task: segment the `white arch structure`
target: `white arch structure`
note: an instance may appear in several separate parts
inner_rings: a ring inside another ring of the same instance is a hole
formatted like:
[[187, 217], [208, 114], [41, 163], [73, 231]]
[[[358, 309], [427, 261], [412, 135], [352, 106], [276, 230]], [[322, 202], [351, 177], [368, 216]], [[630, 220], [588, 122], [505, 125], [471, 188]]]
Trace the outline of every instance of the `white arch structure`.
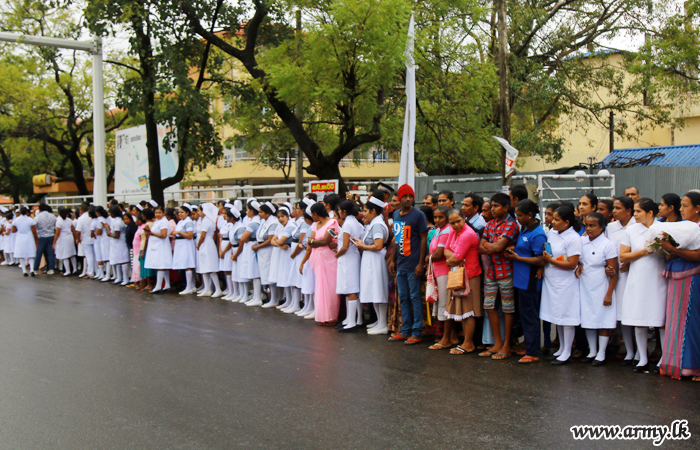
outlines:
[[88, 52], [93, 56], [93, 126], [94, 160], [93, 203], [107, 206], [106, 164], [105, 147], [104, 104], [103, 77], [102, 39], [98, 37], [88, 41], [80, 41], [67, 39], [28, 35], [14, 33], [0, 32], [0, 41], [42, 46], [71, 49]]

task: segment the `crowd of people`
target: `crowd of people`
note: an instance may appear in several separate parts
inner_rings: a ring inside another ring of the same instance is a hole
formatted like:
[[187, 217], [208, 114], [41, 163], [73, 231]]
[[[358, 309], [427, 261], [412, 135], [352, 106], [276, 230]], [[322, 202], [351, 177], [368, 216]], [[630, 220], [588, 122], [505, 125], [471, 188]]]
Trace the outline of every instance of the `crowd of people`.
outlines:
[[[0, 206], [0, 243], [3, 265], [18, 265], [26, 277], [61, 269], [64, 276], [74, 275], [159, 294], [177, 289], [181, 295], [218, 298], [252, 307], [275, 308], [348, 333], [362, 329], [371, 335], [390, 334], [389, 341], [413, 345], [430, 338], [429, 350], [446, 350], [453, 355], [475, 353], [480, 357], [500, 361], [517, 354], [521, 364], [536, 363], [546, 354], [554, 366], [578, 361], [599, 367], [615, 359], [637, 373], [661, 373], [678, 379], [684, 376], [700, 381], [700, 193], [664, 194], [658, 203], [629, 187], [621, 197], [599, 199], [592, 193], [583, 194], [577, 205], [569, 202], [551, 203], [542, 212], [522, 184], [488, 199], [469, 192], [457, 206], [452, 191], [426, 195], [417, 207], [414, 190], [407, 184], [395, 190], [381, 183], [364, 201], [357, 195], [329, 194], [319, 200], [313, 193], [294, 203], [261, 202], [255, 198], [166, 208], [153, 201], [128, 206], [113, 199], [106, 208], [85, 203], [76, 211], [60, 207], [55, 216], [50, 206], [40, 203], [37, 211], [24, 205], [13, 212]], [[649, 335], [657, 342], [655, 351], [648, 354]]]

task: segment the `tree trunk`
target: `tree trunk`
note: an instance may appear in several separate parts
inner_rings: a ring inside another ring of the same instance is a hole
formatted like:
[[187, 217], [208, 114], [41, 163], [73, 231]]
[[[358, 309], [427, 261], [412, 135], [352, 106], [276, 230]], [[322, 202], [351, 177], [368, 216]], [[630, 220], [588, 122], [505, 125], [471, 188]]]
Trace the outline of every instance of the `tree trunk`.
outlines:
[[80, 156], [76, 148], [71, 150], [69, 157], [73, 171], [73, 178], [76, 185], [78, 191], [80, 195], [90, 195], [92, 194], [87, 187], [86, 181], [84, 177], [82, 161], [80, 160]]
[[156, 69], [153, 65], [153, 50], [150, 38], [144, 31], [144, 25], [139, 17], [131, 23], [140, 47], [139, 57], [141, 72], [141, 85], [144, 103], [144, 113], [146, 132], [146, 142], [149, 170], [149, 184], [152, 198], [160, 205], [164, 205], [164, 189], [161, 178], [160, 161], [158, 143], [158, 131], [155, 116], [155, 103]]

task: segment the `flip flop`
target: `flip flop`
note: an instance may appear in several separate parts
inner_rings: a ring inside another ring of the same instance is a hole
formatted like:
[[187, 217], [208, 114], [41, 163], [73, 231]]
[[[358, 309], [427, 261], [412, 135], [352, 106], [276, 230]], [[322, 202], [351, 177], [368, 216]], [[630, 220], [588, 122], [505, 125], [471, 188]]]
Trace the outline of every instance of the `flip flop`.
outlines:
[[478, 354], [479, 357], [491, 357], [497, 353], [487, 350], [483, 352]]
[[525, 364], [539, 362], [539, 357], [535, 357], [526, 355], [519, 360], [518, 363]]
[[452, 347], [450, 346], [444, 346], [438, 343], [436, 343], [427, 348], [430, 350], [436, 350], [449, 349]]
[[496, 360], [503, 360], [509, 358], [509, 355], [508, 355], [501, 353], [497, 353], [493, 355], [492, 354], [491, 359]]
[[404, 345], [416, 345], [421, 342], [420, 338], [414, 337], [409, 337], [404, 343]]
[[457, 346], [450, 350], [450, 354], [455, 355], [462, 355], [470, 353], [472, 353], [476, 350], [468, 351], [467, 351], [460, 346]]

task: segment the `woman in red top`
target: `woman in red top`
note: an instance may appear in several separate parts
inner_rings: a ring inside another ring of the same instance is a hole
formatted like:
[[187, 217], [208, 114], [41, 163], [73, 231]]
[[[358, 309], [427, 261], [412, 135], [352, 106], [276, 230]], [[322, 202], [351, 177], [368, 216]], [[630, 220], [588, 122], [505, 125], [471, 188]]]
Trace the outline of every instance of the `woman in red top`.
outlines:
[[479, 252], [479, 238], [475, 231], [467, 224], [457, 209], [449, 210], [448, 221], [452, 229], [445, 245], [444, 254], [448, 268], [463, 265], [469, 280], [470, 293], [465, 296], [459, 296], [451, 291], [448, 297], [445, 313], [445, 330], [442, 341], [435, 345], [450, 346], [449, 337], [452, 331], [454, 321], [462, 322], [464, 334], [464, 342], [450, 351], [451, 354], [459, 355], [473, 352], [475, 348], [473, 341], [476, 318], [482, 316], [481, 305], [481, 271]]

